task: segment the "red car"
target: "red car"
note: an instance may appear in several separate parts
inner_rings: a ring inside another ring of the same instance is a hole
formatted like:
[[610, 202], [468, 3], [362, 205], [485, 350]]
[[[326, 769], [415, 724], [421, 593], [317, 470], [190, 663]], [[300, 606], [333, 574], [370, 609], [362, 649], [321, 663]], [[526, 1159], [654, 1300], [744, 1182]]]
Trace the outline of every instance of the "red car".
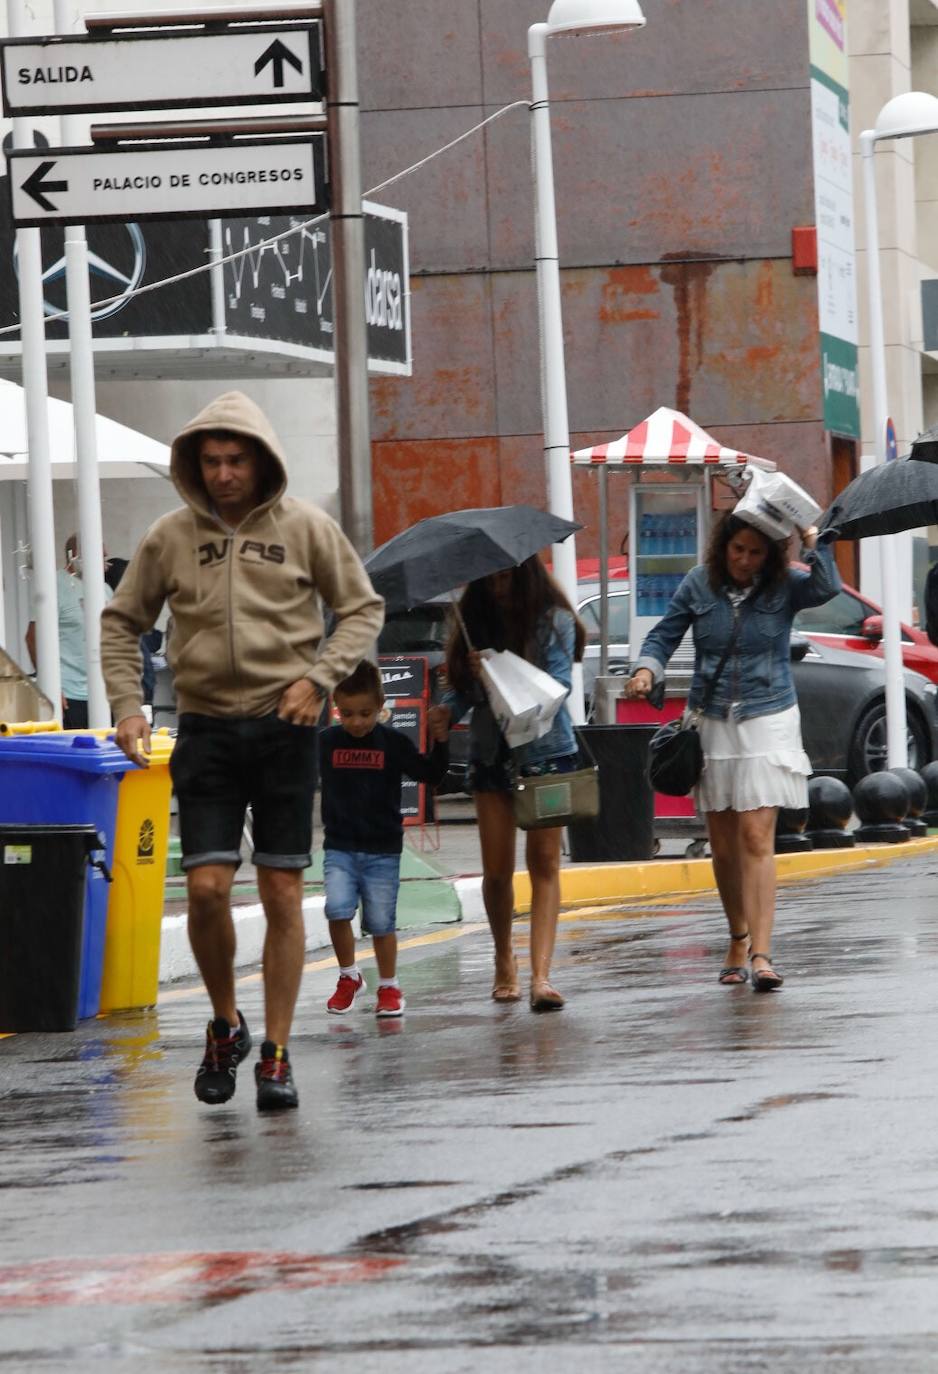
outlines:
[[[846, 583], [840, 592], [825, 605], [806, 609], [798, 613], [794, 620], [794, 630], [830, 646], [883, 657], [881, 608]], [[916, 671], [938, 684], [938, 650], [923, 631], [903, 623], [901, 627], [903, 661], [906, 668]]]

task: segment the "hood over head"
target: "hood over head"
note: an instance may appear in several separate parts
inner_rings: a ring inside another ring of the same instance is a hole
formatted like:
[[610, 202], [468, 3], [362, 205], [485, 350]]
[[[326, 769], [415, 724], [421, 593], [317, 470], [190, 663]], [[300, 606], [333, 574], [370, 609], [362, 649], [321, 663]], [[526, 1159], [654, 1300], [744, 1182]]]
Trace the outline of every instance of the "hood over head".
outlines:
[[250, 398], [238, 391], [230, 391], [214, 399], [179, 432], [172, 443], [170, 471], [173, 482], [185, 502], [201, 513], [211, 515], [211, 506], [201, 477], [199, 455], [201, 436], [209, 432], [223, 432], [249, 437], [257, 442], [265, 463], [258, 508], [269, 505], [281, 497], [286, 489], [287, 477], [284, 456], [274, 430], [264, 413]]

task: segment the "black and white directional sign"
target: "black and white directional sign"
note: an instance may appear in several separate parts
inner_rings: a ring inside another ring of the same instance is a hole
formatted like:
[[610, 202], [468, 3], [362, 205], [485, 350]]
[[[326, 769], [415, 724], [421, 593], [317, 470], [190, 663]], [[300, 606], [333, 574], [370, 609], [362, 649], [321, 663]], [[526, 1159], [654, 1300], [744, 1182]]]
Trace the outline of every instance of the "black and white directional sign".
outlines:
[[300, 27], [279, 25], [203, 33], [125, 34], [116, 40], [96, 37], [24, 39], [3, 41], [0, 68], [5, 116], [166, 109], [322, 100], [321, 26], [314, 22]]
[[16, 151], [8, 154], [12, 220], [17, 227], [39, 226], [49, 223], [74, 223], [190, 217], [209, 218], [302, 211], [315, 212], [326, 209], [323, 135], [262, 141], [246, 140], [224, 145], [174, 143], [102, 149], [77, 148]]

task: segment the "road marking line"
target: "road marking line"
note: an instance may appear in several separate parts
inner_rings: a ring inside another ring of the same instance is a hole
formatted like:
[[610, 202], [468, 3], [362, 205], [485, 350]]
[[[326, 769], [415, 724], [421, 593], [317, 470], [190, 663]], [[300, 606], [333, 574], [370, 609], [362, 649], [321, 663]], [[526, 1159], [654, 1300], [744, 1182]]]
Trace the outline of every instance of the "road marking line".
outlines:
[[[458, 926], [421, 935], [400, 942], [399, 951], [451, 941], [485, 928], [482, 923], [463, 923]], [[200, 985], [168, 991], [159, 995], [157, 1007], [169, 1001], [183, 1000], [205, 993], [204, 985]], [[324, 958], [305, 963], [303, 974], [336, 967], [334, 954]], [[236, 986], [243, 987], [262, 981], [263, 971], [258, 971], [236, 978]], [[357, 962], [369, 962], [374, 960], [374, 951], [365, 949], [357, 953]]]

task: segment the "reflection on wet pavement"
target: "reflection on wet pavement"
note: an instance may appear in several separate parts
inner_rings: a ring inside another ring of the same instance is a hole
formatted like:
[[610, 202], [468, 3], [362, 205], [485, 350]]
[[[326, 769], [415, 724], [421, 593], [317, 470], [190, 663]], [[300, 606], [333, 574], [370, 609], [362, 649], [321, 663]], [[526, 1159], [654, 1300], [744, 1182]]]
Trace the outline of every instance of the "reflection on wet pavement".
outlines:
[[[935, 866], [925, 859], [782, 891], [776, 954], [788, 981], [771, 999], [716, 985], [726, 930], [715, 904], [701, 900], [567, 914], [554, 970], [569, 1009], [550, 1019], [490, 1003], [491, 952], [485, 931], [407, 952], [402, 973], [409, 1009], [403, 1023], [377, 1022], [368, 1008], [340, 1021], [324, 1014], [331, 973], [308, 975], [292, 1048], [302, 1107], [280, 1118], [256, 1116], [250, 1060], [231, 1104], [205, 1110], [191, 1092], [207, 1014], [202, 994], [174, 995], [157, 1010], [84, 1023], [74, 1035], [13, 1037], [0, 1042], [3, 1229], [0, 1357], [16, 1368], [211, 1370], [408, 1369], [428, 1359], [438, 1371], [555, 1369], [723, 1374], [735, 1371], [933, 1369], [938, 1210], [930, 1206], [936, 1116], [928, 1068], [935, 1029]], [[238, 992], [251, 1029], [262, 1030], [257, 979]]]

